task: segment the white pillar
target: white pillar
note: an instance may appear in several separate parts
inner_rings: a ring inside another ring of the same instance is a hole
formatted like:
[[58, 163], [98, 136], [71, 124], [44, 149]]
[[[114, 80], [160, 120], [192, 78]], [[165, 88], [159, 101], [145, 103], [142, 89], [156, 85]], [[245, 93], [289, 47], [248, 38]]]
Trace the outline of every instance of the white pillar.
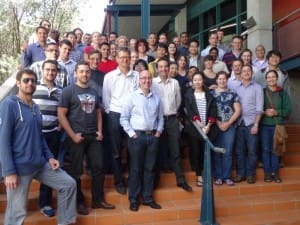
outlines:
[[175, 18], [175, 31], [177, 34], [179, 36], [181, 32], [186, 32], [187, 30], [187, 10], [185, 6], [184, 8], [182, 8], [180, 12]]
[[272, 0], [247, 0], [247, 18], [250, 18], [252, 15], [256, 22], [256, 24], [254, 27], [250, 28], [248, 34], [248, 48], [254, 51], [256, 46], [260, 44], [264, 45], [266, 49], [266, 52], [272, 49], [272, 14]]

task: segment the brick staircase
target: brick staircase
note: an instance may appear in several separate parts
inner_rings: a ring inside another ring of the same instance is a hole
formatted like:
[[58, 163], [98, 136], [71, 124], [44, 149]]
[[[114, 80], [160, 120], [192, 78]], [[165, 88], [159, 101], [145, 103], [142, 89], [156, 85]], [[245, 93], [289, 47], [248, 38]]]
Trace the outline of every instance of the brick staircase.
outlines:
[[[257, 181], [255, 185], [250, 185], [244, 182], [231, 187], [225, 185], [219, 186], [214, 186], [216, 217], [218, 223], [222, 225], [300, 225], [300, 129], [300, 125], [289, 125], [287, 128], [289, 135], [287, 147], [287, 151], [284, 157], [285, 168], [280, 169], [280, 174], [283, 181], [281, 184], [263, 182], [263, 169], [257, 169]], [[89, 216], [79, 216], [77, 225], [120, 225], [124, 224], [147, 225], [199, 225], [199, 220], [202, 189], [195, 186], [195, 175], [191, 170], [187, 159], [184, 159], [184, 165], [186, 177], [188, 181], [193, 187], [194, 192], [188, 193], [176, 187], [175, 175], [162, 173], [160, 185], [155, 192], [155, 199], [164, 207], [160, 210], [154, 210], [142, 205], [138, 212], [132, 212], [128, 209], [129, 205], [127, 196], [122, 196], [117, 193], [113, 187], [113, 180], [111, 175], [106, 176], [105, 186], [106, 188], [105, 192], [107, 201], [116, 205], [116, 210], [90, 209]], [[33, 182], [30, 189], [28, 206], [29, 212], [24, 225], [56, 225], [56, 218], [47, 218], [40, 214], [37, 199], [39, 187], [39, 182]], [[6, 203], [5, 189], [3, 184], [0, 184], [0, 224], [2, 224]], [[83, 174], [82, 181], [84, 190], [87, 197], [87, 205], [91, 202], [89, 190], [89, 177]]]

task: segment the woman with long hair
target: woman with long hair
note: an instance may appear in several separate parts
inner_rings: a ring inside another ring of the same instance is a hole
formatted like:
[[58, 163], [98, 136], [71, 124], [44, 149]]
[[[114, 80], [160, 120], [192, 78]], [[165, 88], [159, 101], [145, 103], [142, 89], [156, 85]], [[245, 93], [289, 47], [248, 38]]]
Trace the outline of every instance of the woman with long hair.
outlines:
[[217, 87], [216, 82], [216, 74], [213, 70], [213, 57], [210, 55], [208, 55], [204, 57], [204, 68], [203, 72], [204, 76], [204, 82], [207, 87], [211, 90], [216, 88]]
[[177, 59], [178, 69], [178, 73], [179, 75], [184, 77], [187, 76], [187, 57], [183, 55], [180, 55]]
[[217, 106], [217, 116], [216, 123], [218, 127], [217, 135], [215, 140], [215, 144], [217, 147], [221, 147], [225, 149], [225, 154], [214, 152], [214, 168], [215, 184], [220, 186], [224, 182], [230, 186], [234, 184], [231, 178], [232, 168], [232, 152], [234, 144], [236, 127], [236, 122], [239, 117], [241, 113], [241, 108], [238, 95], [234, 92], [228, 89], [227, 86], [228, 77], [226, 72], [222, 71], [217, 73], [216, 78], [217, 88], [211, 92], [215, 99]]
[[217, 111], [215, 100], [208, 90], [204, 84], [204, 77], [203, 73], [199, 71], [194, 74], [192, 78], [192, 87], [187, 91], [185, 95], [184, 102], [188, 119], [186, 124], [185, 129], [189, 136], [189, 144], [191, 157], [190, 158], [192, 167], [195, 171], [197, 176], [196, 183], [197, 186], [203, 186], [203, 181], [202, 174], [204, 162], [204, 143], [202, 137], [194, 126], [190, 121], [191, 120], [196, 122], [197, 126], [205, 132], [212, 140], [216, 133], [215, 126]]
[[170, 42], [168, 45], [168, 53], [167, 53], [169, 61], [172, 62], [176, 62], [177, 50], [176, 44], [174, 42]]

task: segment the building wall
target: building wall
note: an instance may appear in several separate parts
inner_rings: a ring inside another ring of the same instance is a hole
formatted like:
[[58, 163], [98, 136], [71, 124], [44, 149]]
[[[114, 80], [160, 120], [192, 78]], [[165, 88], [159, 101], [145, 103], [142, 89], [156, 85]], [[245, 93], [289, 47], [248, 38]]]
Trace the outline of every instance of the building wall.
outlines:
[[295, 10], [300, 8], [300, 1], [298, 0], [273, 0], [272, 2], [273, 4], [272, 8], [273, 14], [272, 18], [273, 22], [275, 22], [287, 15]]
[[178, 36], [181, 32], [186, 32], [187, 30], [187, 9], [185, 6], [175, 18], [175, 30]]

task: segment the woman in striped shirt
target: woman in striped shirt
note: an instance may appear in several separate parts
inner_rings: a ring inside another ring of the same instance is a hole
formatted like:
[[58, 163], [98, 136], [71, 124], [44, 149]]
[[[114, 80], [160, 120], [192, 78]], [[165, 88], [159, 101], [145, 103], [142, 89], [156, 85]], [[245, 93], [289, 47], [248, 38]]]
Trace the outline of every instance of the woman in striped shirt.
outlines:
[[185, 129], [189, 136], [189, 145], [191, 157], [191, 167], [195, 170], [197, 178], [196, 183], [197, 186], [202, 186], [203, 182], [202, 173], [204, 161], [204, 144], [203, 140], [201, 136], [194, 126], [190, 122], [190, 120], [195, 121], [200, 128], [212, 139], [216, 131], [215, 120], [217, 112], [216, 105], [215, 101], [213, 97], [209, 92], [207, 87], [204, 84], [204, 76], [202, 72], [196, 72], [192, 78], [192, 88], [187, 91], [185, 95], [185, 99], [184, 103], [188, 119]]

